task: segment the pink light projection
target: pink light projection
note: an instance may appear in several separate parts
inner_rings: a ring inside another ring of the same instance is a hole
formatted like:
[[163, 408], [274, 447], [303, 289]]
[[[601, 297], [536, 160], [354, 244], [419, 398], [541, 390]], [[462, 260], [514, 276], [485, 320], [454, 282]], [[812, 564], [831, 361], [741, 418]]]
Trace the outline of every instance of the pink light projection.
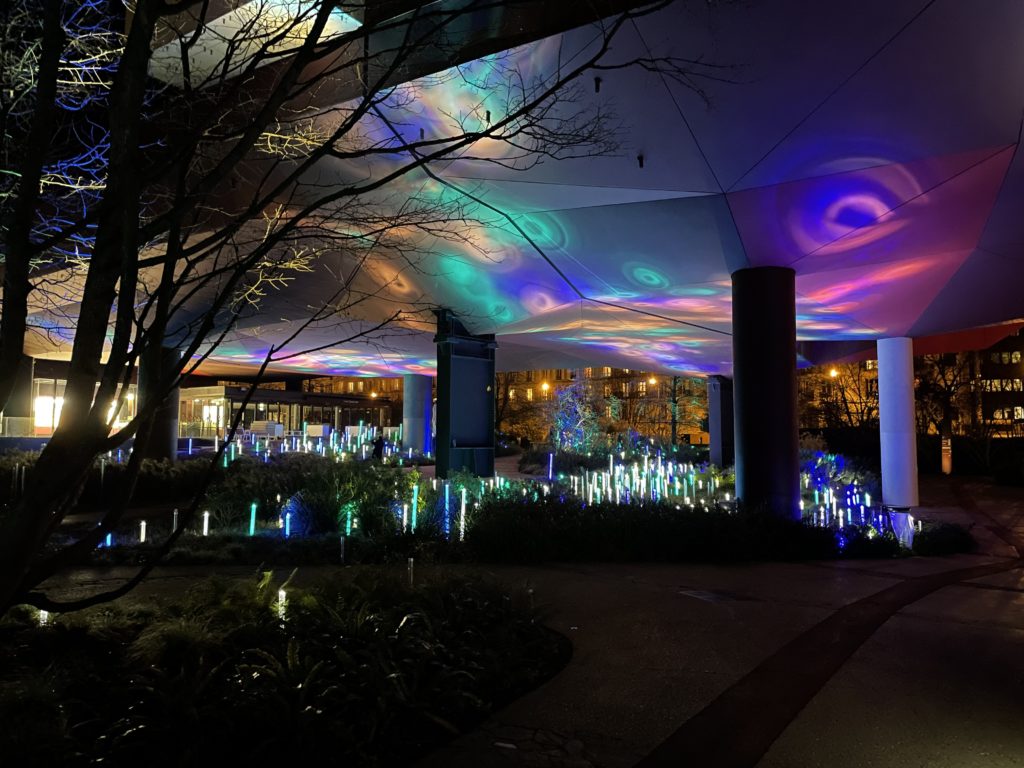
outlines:
[[798, 332], [802, 338], [855, 338], [859, 336], [901, 336], [907, 334], [912, 325], [968, 257], [970, 251], [956, 251], [900, 261], [801, 275], [797, 277], [798, 312], [807, 319], [799, 325]]
[[850, 265], [966, 248], [976, 243], [1012, 157], [1012, 147], [971, 151], [942, 158], [931, 158], [903, 164], [889, 164], [774, 186], [741, 191], [728, 196], [751, 265], [796, 266], [799, 273], [844, 267]]

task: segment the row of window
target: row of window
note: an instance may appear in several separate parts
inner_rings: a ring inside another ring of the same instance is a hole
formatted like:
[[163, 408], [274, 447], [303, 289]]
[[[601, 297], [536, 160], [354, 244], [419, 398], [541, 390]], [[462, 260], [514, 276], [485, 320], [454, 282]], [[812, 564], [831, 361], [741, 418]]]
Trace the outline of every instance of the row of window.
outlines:
[[[636, 393], [640, 396], [646, 396], [648, 392], [648, 386], [649, 382], [645, 380], [634, 382]], [[630, 382], [621, 382], [618, 388], [622, 397], [628, 397], [630, 392]], [[613, 387], [610, 383], [603, 385], [603, 398], [609, 398], [613, 396]], [[525, 388], [526, 401], [532, 401], [534, 396], [534, 391], [532, 387]], [[513, 401], [516, 397], [516, 388], [509, 388], [509, 399]], [[545, 387], [544, 391], [546, 396], [548, 390]]]
[[1005, 408], [995, 409], [993, 412], [993, 419], [997, 421], [1007, 421], [1009, 420], [1020, 421], [1024, 420], [1024, 406], [1016, 406], [1012, 408]]
[[1022, 379], [1018, 378], [1012, 379], [986, 379], [979, 382], [981, 390], [987, 392], [1019, 392], [1024, 391], [1024, 386], [1022, 386]]
[[1004, 364], [1017, 363], [1021, 362], [1021, 352], [1017, 351], [1005, 352], [992, 352], [990, 355], [991, 362]]

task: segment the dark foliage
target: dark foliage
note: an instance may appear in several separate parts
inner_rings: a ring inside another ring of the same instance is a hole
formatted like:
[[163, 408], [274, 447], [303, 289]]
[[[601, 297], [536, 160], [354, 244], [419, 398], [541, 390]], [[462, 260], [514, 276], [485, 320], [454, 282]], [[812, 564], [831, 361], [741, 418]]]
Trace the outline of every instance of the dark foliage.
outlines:
[[553, 497], [524, 501], [501, 499], [485, 502], [475, 515], [467, 537], [474, 554], [481, 559], [508, 562], [532, 562], [554, 560], [641, 561], [695, 561], [718, 562], [757, 560], [787, 560], [829, 558], [840, 554], [834, 532], [761, 513], [678, 509], [672, 504], [620, 505], [606, 503], [583, 506], [577, 499]]
[[969, 530], [959, 525], [948, 523], [936, 523], [924, 522], [921, 530], [915, 534], [913, 545], [913, 554], [927, 556], [937, 556], [972, 552], [975, 548], [976, 543]]
[[55, 625], [40, 627], [28, 612], [13, 614], [0, 627], [0, 647], [10, 662], [0, 682], [0, 750], [6, 765], [63, 765], [158, 766], [203, 765], [405, 765], [434, 746], [473, 725], [494, 708], [538, 684], [567, 660], [567, 642], [535, 623], [526, 599], [477, 579], [450, 577], [410, 589], [398, 575], [364, 572], [349, 583], [326, 583], [307, 591], [289, 589], [283, 613], [269, 573], [249, 585], [215, 580], [199, 584], [183, 602], [130, 611], [109, 608], [61, 618]]

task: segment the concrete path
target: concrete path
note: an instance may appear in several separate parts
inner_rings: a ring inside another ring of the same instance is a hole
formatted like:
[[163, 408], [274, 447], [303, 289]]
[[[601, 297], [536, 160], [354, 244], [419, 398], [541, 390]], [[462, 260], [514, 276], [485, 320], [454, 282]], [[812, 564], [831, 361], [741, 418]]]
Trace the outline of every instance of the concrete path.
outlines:
[[1024, 766], [1024, 576], [1012, 545], [1024, 541], [1024, 492], [936, 479], [923, 484], [927, 515], [973, 523], [983, 551], [971, 556], [886, 561], [730, 566], [595, 565], [564, 567], [492, 569], [499, 578], [530, 586], [548, 610], [547, 623], [573, 640], [574, 658], [555, 679], [504, 709], [481, 728], [420, 763], [421, 768], [520, 765], [616, 768], [620, 766], [760, 766], [764, 768], [894, 766]]

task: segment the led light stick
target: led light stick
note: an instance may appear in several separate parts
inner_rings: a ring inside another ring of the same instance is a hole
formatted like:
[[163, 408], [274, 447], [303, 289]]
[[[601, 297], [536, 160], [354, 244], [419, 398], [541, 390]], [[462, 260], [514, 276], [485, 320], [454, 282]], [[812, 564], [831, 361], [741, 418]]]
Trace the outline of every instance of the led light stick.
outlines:
[[413, 486], [411, 522], [411, 531], [415, 533], [417, 522], [418, 500], [418, 484]]
[[[466, 490], [465, 486], [462, 490], [462, 506], [459, 510], [459, 541], [462, 542], [466, 541]], [[547, 496], [547, 485], [545, 485], [545, 496]]]
[[203, 516], [203, 526], [202, 533], [203, 537], [208, 536], [209, 528], [209, 518], [210, 514], [209, 511], [204, 511]]
[[445, 537], [446, 539], [450, 539], [450, 527], [449, 486], [448, 482], [444, 482], [444, 509], [443, 526]]
[[257, 502], [253, 502], [250, 509], [249, 536], [254, 536], [256, 527]]

